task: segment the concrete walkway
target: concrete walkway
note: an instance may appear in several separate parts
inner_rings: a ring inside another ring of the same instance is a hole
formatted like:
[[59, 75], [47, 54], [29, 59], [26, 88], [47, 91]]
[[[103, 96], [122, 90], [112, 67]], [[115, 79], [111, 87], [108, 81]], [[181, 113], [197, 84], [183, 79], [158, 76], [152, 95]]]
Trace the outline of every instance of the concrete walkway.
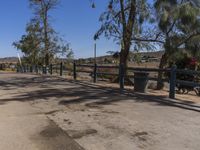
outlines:
[[15, 101], [14, 97], [12, 102], [5, 102], [4, 99], [12, 98], [12, 96], [18, 94], [19, 91], [15, 89], [12, 90], [12, 88], [19, 88], [12, 85], [8, 86], [10, 83], [14, 84], [13, 79], [14, 75], [10, 74], [0, 74], [0, 83], [1, 81], [0, 88], [0, 150], [83, 150], [79, 145], [64, 132], [52, 121], [44, 114], [38, 109], [31, 106], [30, 102], [25, 102]]
[[23, 74], [0, 73], [0, 150], [82, 150], [83, 148], [87, 150], [179, 150], [200, 150], [200, 104], [188, 100], [170, 100], [162, 96], [136, 93], [128, 90], [121, 94], [119, 93], [119, 89], [104, 86], [100, 83], [96, 84], [92, 84], [88, 82], [73, 81], [61, 78]]

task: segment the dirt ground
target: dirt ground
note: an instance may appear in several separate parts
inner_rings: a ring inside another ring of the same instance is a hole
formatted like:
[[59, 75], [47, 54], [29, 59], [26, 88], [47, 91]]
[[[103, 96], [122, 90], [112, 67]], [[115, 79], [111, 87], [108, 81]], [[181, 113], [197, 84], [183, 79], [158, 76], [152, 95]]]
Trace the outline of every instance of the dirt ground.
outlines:
[[[1, 96], [0, 101], [1, 104], [0, 109], [11, 103], [23, 103], [25, 108], [29, 104], [32, 109], [37, 109], [37, 113], [41, 114], [49, 118], [51, 122], [60, 128], [83, 148], [87, 150], [162, 150], [199, 150], [200, 144], [200, 101], [199, 97], [188, 95], [187, 96], [177, 95], [178, 99], [176, 100], [166, 99], [167, 91], [149, 91], [149, 93], [145, 94], [134, 93], [131, 89], [126, 90], [122, 95], [115, 86], [113, 86], [106, 84], [92, 84], [88, 82], [74, 81], [67, 79], [52, 77], [42, 76], [5, 73], [0, 75], [0, 92]], [[51, 134], [52, 128], [48, 129], [48, 135]], [[40, 132], [42, 135], [46, 135], [46, 132]], [[8, 114], [5, 110], [4, 114]], [[22, 126], [21, 128], [26, 128]]]

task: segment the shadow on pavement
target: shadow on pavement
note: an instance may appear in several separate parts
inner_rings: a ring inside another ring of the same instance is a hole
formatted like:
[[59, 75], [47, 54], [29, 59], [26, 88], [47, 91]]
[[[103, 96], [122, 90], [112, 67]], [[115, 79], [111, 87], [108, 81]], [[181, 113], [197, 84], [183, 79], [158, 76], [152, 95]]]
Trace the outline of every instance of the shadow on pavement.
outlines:
[[[200, 106], [191, 103], [191, 102], [187, 101], [167, 99], [166, 97], [162, 96], [156, 96], [145, 94], [135, 93], [130, 90], [125, 90], [121, 94], [118, 88], [103, 87], [93, 84], [87, 82], [75, 81], [59, 78], [53, 78], [47, 77], [41, 76], [43, 77], [21, 78], [12, 78], [12, 80], [6, 81], [0, 81], [0, 85], [1, 90], [5, 88], [11, 88], [9, 89], [24, 87], [30, 88], [34, 85], [40, 88], [34, 91], [26, 92], [20, 94], [20, 95], [5, 99], [0, 99], [0, 106], [10, 101], [20, 101], [20, 102], [40, 100], [42, 101], [48, 100], [51, 98], [58, 101], [59, 105], [65, 105], [81, 103], [87, 102], [90, 103], [94, 103], [100, 105], [109, 105], [121, 101], [132, 100], [133, 102], [144, 103], [149, 103], [153, 105], [171, 106], [194, 111], [200, 112]], [[57, 86], [62, 85], [60, 89]], [[56, 88], [51, 88], [56, 85]], [[41, 88], [45, 85], [45, 88]], [[64, 89], [63, 86], [67, 86]]]

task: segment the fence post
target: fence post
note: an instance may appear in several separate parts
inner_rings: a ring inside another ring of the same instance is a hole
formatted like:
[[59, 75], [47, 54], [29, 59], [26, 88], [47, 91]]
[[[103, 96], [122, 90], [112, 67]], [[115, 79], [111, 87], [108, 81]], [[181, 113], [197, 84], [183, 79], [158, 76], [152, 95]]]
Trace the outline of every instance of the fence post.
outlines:
[[124, 88], [124, 79], [125, 81], [124, 76], [124, 66], [125, 65], [121, 64], [119, 66], [119, 81], [120, 87], [120, 91], [123, 92]]
[[36, 64], [32, 65], [32, 73], [35, 73], [35, 65]]
[[170, 71], [170, 87], [169, 94], [169, 98], [174, 99], [175, 99], [175, 94], [176, 80], [176, 73], [177, 67], [175, 66], [173, 66]]
[[23, 73], [26, 73], [26, 67], [27, 66], [23, 65], [23, 71], [24, 69]]
[[94, 75], [93, 79], [93, 82], [96, 83], [97, 81], [97, 64], [95, 62], [94, 67], [93, 77]]
[[38, 66], [37, 64], [35, 67], [35, 72], [38, 74], [39, 73]]
[[73, 75], [75, 81], [77, 77], [76, 70], [76, 62], [74, 60], [73, 67]]
[[39, 67], [39, 71], [42, 75], [44, 72], [44, 66], [42, 65], [40, 66]]
[[38, 69], [37, 68], [39, 74], [40, 72], [41, 74], [42, 69], [41, 71], [41, 66], [38, 65], [37, 67]]
[[64, 75], [63, 74], [63, 62], [61, 62], [60, 65], [60, 76]]
[[33, 73], [33, 65], [31, 65], [30, 68], [30, 73]]
[[53, 66], [54, 65], [50, 64], [50, 75], [54, 74], [53, 73]]
[[47, 66], [43, 66], [43, 74], [47, 74]]
[[42, 66], [42, 74], [45, 74], [45, 68], [46, 67]]
[[23, 69], [24, 67], [24, 72], [22, 73], [26, 73], [26, 66], [24, 64]]
[[27, 64], [26, 67], [26, 73], [29, 73], [29, 68]]
[[[16, 72], [19, 73], [20, 72], [21, 74], [20, 67], [21, 66], [16, 66]], [[0, 69], [1, 71], [1, 66]]]

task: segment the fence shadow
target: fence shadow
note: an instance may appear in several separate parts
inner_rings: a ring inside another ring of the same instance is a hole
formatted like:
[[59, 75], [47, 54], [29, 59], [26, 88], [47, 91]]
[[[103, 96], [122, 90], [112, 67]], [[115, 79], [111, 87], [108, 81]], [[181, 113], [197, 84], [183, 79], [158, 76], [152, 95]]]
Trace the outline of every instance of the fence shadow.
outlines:
[[[111, 105], [117, 102], [122, 101], [132, 100], [133, 102], [142, 103], [149, 103], [156, 106], [157, 105], [168, 106], [173, 107], [200, 112], [200, 106], [190, 103], [192, 102], [186, 101], [168, 99], [163, 96], [156, 96], [145, 94], [135, 93], [131, 90], [124, 90], [122, 94], [118, 88], [104, 87], [102, 86], [80, 81], [74, 81], [65, 79], [57, 78], [49, 80], [42, 80], [48, 77], [34, 77], [30, 78], [21, 78], [13, 79], [14, 82], [1, 81], [3, 87], [8, 87], [12, 88], [13, 87], [17, 88], [26, 86], [31, 88], [32, 84], [38, 85], [39, 89], [28, 92], [20, 93], [16, 96], [10, 98], [4, 99], [0, 99], [0, 105], [10, 101], [18, 101], [22, 102], [39, 100], [44, 101], [51, 99], [57, 101], [61, 105], [66, 105], [82, 103], [92, 103], [96, 105]], [[40, 87], [45, 84], [46, 85], [45, 89]], [[56, 85], [56, 88], [51, 88]], [[58, 87], [59, 85], [63, 85], [59, 88]], [[22, 79], [22, 83], [20, 82]]]
[[[170, 99], [165, 96], [157, 96], [148, 94], [136, 93], [131, 90], [124, 90], [122, 94], [118, 88], [104, 87], [85, 82], [77, 81], [67, 81], [73, 83], [78, 84], [84, 87], [88, 87], [93, 89], [94, 90], [99, 90], [103, 92], [103, 91], [105, 92], [101, 94], [108, 94], [108, 98], [104, 97], [92, 103], [103, 105], [106, 105], [111, 104], [115, 102], [127, 100], [134, 100], [132, 101], [137, 102], [144, 103], [142, 102], [151, 103], [156, 103], [156, 105], [169, 106], [176, 107], [184, 109], [191, 110], [195, 111], [200, 112], [200, 106], [194, 104], [196, 103], [189, 101], [185, 100], [181, 100], [175, 99], [177, 100]], [[81, 97], [75, 100], [74, 99], [70, 100], [65, 100], [60, 102], [60, 104], [65, 104], [63, 105], [69, 104], [83, 102], [86, 97], [87, 100], [87, 98], [91, 99], [96, 98], [98, 99], [98, 96], [102, 97], [101, 96], [103, 95], [100, 94], [96, 97], [89, 97], [85, 96], [85, 97]]]

